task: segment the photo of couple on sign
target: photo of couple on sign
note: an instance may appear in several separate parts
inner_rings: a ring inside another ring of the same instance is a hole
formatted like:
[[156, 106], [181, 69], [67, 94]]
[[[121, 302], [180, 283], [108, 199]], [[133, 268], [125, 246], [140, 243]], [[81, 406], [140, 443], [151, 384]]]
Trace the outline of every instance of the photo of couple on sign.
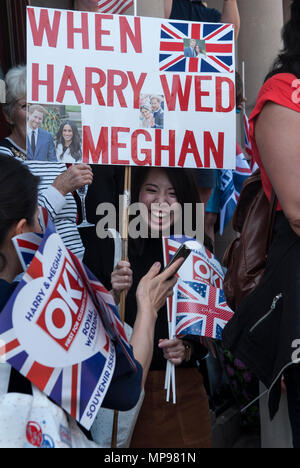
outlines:
[[43, 106], [39, 104], [32, 104], [28, 106], [27, 123], [27, 159], [49, 162], [59, 162], [70, 163], [81, 162], [82, 158], [82, 132], [81, 111], [80, 106]]
[[188, 58], [196, 58], [202, 55], [206, 55], [206, 50], [205, 41], [203, 40], [189, 39], [185, 39], [183, 40], [184, 44], [184, 56]]
[[141, 94], [140, 99], [140, 127], [145, 128], [155, 128], [164, 129], [164, 95], [157, 95]]

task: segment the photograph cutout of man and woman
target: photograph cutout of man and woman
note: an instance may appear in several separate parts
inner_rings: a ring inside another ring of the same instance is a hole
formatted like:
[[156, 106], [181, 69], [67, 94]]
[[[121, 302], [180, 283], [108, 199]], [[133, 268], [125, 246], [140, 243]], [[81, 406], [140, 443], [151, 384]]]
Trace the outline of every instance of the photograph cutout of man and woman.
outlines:
[[27, 119], [27, 159], [49, 162], [78, 163], [82, 161], [82, 123], [80, 106], [43, 106], [39, 104], [31, 104], [28, 106]]
[[206, 56], [206, 47], [205, 40], [187, 39], [183, 39], [184, 47], [184, 56], [188, 58], [201, 58], [201, 56]]
[[164, 129], [164, 95], [146, 94], [141, 94], [140, 99], [140, 127], [145, 128], [153, 128]]

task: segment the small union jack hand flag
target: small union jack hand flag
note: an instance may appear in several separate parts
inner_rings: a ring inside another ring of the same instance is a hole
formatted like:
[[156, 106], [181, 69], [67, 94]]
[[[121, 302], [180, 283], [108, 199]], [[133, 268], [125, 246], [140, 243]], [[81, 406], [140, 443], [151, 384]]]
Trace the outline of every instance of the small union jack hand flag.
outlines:
[[228, 307], [223, 290], [195, 281], [180, 281], [178, 286], [177, 305], [177, 317], [176, 336], [185, 335], [204, 336], [210, 338], [221, 340], [223, 329], [227, 322], [232, 318], [233, 314], [232, 310]]

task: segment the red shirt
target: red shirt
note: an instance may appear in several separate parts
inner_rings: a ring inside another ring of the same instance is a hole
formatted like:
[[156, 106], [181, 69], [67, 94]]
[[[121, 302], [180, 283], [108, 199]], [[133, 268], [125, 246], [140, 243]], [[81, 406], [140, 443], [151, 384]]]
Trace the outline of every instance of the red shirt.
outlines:
[[[300, 113], [300, 95], [299, 91], [300, 85], [300, 81], [293, 74], [285, 73], [279, 73], [267, 80], [262, 87], [259, 93], [255, 107], [249, 119], [249, 134], [252, 147], [253, 158], [257, 163], [260, 168], [263, 187], [266, 195], [269, 200], [271, 199], [272, 186], [267, 174], [263, 166], [259, 152], [255, 140], [254, 130], [256, 119], [267, 102], [272, 102]], [[279, 203], [278, 204], [277, 210], [281, 210]]]

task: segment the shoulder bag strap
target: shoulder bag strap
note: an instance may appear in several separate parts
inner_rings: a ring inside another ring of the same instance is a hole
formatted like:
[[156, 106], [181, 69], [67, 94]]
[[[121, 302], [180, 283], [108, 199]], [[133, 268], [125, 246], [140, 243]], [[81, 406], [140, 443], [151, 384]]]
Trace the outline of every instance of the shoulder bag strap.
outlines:
[[267, 253], [269, 248], [272, 240], [273, 231], [276, 213], [277, 204], [278, 200], [275, 192], [272, 186], [272, 191], [270, 201], [269, 211], [268, 220], [268, 231], [266, 255]]

